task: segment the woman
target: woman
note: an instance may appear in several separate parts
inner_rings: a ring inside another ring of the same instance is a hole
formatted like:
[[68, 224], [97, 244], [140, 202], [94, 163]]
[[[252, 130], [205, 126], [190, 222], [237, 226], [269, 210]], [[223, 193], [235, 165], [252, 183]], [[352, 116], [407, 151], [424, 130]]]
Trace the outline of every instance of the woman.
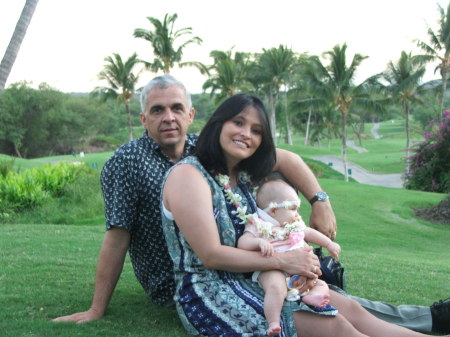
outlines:
[[[249, 174], [253, 181], [258, 181], [270, 172], [275, 162], [275, 150], [266, 113], [262, 102], [257, 98], [249, 95], [239, 94], [228, 99], [220, 105], [201, 132], [197, 145], [196, 157], [190, 157], [180, 162], [169, 171], [163, 189], [163, 226], [171, 257], [174, 261], [175, 277], [177, 288], [174, 298], [181, 321], [189, 333], [196, 335], [217, 336], [264, 336], [268, 327], [264, 316], [263, 305], [264, 294], [261, 288], [246, 277], [245, 272], [276, 269], [291, 273], [288, 266], [282, 263], [279, 256], [263, 257], [257, 252], [244, 251], [235, 247], [243, 232], [248, 215], [256, 212], [256, 205], [249, 188]], [[281, 336], [339, 336], [423, 336], [418, 333], [378, 320], [355, 302], [332, 291], [329, 303], [339, 310], [325, 313], [337, 316], [325, 316], [315, 313], [302, 302], [286, 302], [281, 313]], [[312, 267], [305, 262], [306, 269]]]

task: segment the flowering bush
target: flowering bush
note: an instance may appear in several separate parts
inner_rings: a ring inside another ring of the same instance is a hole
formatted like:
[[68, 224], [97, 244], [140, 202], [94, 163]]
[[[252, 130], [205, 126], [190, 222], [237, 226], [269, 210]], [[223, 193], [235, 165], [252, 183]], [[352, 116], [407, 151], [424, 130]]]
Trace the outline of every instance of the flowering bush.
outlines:
[[435, 119], [429, 124], [431, 131], [424, 133], [425, 140], [417, 145], [413, 148], [414, 153], [410, 159], [410, 171], [406, 178], [405, 188], [434, 192], [447, 193], [450, 191], [450, 110], [446, 110], [442, 112], [442, 123], [437, 127]]

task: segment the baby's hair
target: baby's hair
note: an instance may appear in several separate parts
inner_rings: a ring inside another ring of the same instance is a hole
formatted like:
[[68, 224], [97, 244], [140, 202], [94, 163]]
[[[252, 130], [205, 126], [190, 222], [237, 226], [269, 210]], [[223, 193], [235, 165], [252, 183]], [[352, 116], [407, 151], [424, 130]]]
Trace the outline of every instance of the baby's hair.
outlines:
[[259, 208], [264, 209], [268, 207], [270, 203], [277, 202], [275, 203], [280, 203], [289, 199], [289, 191], [293, 190], [296, 194], [297, 192], [294, 187], [278, 176], [270, 176], [263, 180], [259, 185], [257, 189], [256, 196], [256, 201]]

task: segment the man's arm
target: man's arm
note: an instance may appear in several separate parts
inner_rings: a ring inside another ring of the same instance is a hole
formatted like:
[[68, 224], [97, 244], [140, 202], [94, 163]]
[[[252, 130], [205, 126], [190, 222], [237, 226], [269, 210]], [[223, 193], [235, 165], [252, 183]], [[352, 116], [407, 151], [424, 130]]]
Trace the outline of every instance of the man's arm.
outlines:
[[99, 319], [103, 316], [111, 298], [118, 280], [122, 271], [126, 254], [130, 239], [130, 235], [126, 230], [119, 228], [113, 228], [106, 232], [99, 256], [96, 271], [94, 295], [91, 306], [87, 311], [75, 313], [70, 315], [55, 318], [52, 322], [68, 322], [83, 323]]
[[[309, 200], [319, 191], [323, 191], [317, 179], [314, 174], [305, 162], [296, 153], [276, 148], [277, 161], [273, 171], [277, 171], [283, 174], [283, 176]], [[315, 202], [312, 206], [312, 210], [309, 223], [311, 227], [319, 231], [330, 238], [334, 240], [336, 235], [337, 228], [335, 216], [329, 200], [322, 202]]]

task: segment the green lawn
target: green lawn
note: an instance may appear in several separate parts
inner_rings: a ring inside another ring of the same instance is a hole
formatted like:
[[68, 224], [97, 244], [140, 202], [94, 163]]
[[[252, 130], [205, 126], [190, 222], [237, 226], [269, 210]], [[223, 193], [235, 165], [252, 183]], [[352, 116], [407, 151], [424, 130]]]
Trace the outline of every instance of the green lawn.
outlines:
[[[347, 146], [347, 160], [357, 164], [369, 171], [380, 174], [403, 173], [405, 166], [404, 161], [406, 144], [404, 126], [404, 121], [382, 122], [378, 133], [383, 137], [380, 139], [375, 139], [370, 132], [374, 123], [367, 123], [365, 126], [365, 137], [360, 145], [358, 139], [349, 131], [347, 139], [354, 141], [356, 145], [365, 148], [368, 152], [359, 153], [353, 149]], [[279, 140], [278, 147], [298, 153], [303, 157], [311, 158], [324, 155], [332, 155], [341, 158], [341, 151], [342, 143], [340, 139], [334, 139], [330, 141], [323, 140], [320, 146], [316, 144], [313, 146], [304, 146], [304, 135], [294, 135], [293, 139], [294, 145], [285, 145], [283, 140]], [[424, 138], [421, 135], [413, 132], [411, 138], [411, 146]]]
[[[82, 212], [73, 217], [79, 225], [32, 224], [0, 224], [0, 326], [3, 336], [186, 336], [174, 310], [160, 308], [150, 304], [135, 278], [128, 260], [114, 296], [105, 317], [99, 321], [81, 325], [68, 323], [58, 324], [49, 321], [57, 316], [87, 309], [91, 300], [96, 262], [104, 231], [101, 214], [97, 220], [90, 222], [91, 215], [85, 217]], [[437, 204], [445, 195], [348, 183], [334, 179], [321, 179], [321, 184], [330, 195], [339, 224], [337, 241], [342, 245], [341, 259], [347, 271], [348, 289], [351, 294], [398, 304], [406, 303], [427, 305], [450, 294], [450, 227], [436, 225], [416, 219], [412, 216], [412, 207], [423, 207]], [[306, 221], [309, 216], [309, 206], [303, 201], [301, 212]], [[85, 203], [91, 203], [86, 195]]]

